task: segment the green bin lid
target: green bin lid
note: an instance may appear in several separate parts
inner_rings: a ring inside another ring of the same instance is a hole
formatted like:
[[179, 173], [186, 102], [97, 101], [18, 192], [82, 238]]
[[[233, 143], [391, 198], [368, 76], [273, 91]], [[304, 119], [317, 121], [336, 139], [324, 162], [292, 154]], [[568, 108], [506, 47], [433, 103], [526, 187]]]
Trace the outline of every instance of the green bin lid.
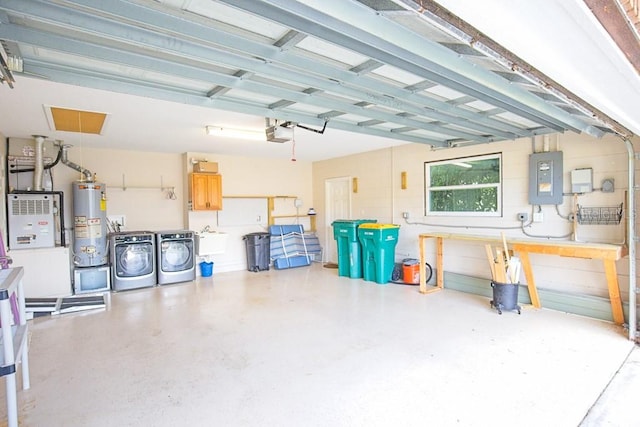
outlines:
[[336, 224], [343, 225], [359, 225], [363, 223], [375, 223], [376, 221], [377, 220], [363, 219], [354, 219], [356, 220], [350, 219], [337, 219], [332, 222], [332, 225]]

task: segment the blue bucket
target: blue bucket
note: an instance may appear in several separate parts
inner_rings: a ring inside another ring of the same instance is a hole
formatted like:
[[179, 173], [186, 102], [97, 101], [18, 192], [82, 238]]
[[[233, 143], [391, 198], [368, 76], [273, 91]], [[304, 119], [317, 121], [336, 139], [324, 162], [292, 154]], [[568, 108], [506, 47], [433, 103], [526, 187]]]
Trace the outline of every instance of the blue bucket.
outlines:
[[201, 275], [203, 277], [211, 277], [214, 263], [210, 262], [203, 261], [200, 263]]

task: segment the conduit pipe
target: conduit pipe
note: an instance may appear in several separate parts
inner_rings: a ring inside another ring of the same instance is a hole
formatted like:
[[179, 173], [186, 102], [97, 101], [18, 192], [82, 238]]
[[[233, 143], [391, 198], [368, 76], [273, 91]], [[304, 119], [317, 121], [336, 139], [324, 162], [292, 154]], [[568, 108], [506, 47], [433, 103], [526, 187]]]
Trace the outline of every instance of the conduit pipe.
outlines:
[[637, 327], [636, 298], [637, 291], [636, 284], [636, 247], [635, 224], [636, 220], [635, 199], [635, 193], [636, 189], [635, 182], [635, 161], [636, 157], [632, 143], [628, 138], [623, 138], [628, 152], [628, 180], [627, 203], [627, 238], [629, 265], [629, 294], [628, 323], [629, 339], [635, 341], [637, 337], [636, 332]]
[[43, 187], [42, 180], [43, 182], [44, 164], [44, 158], [43, 154], [44, 150], [44, 141], [46, 137], [39, 135], [32, 135], [35, 140], [35, 162], [33, 180], [33, 187], [34, 191], [43, 191]]

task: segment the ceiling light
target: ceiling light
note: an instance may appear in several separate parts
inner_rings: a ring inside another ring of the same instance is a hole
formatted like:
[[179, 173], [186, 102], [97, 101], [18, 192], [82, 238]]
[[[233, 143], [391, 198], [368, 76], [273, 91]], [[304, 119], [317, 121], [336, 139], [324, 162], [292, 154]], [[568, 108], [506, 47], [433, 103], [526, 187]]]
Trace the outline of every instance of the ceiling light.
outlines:
[[265, 141], [265, 130], [245, 129], [234, 128], [222, 126], [206, 126], [206, 131], [208, 135], [240, 139], [255, 140]]

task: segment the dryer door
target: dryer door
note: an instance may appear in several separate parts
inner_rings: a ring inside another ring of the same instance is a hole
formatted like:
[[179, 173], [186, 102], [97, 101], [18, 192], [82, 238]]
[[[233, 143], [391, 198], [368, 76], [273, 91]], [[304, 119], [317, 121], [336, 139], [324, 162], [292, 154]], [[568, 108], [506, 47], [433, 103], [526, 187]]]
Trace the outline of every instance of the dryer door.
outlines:
[[118, 277], [135, 277], [147, 275], [153, 273], [154, 269], [153, 250], [153, 244], [149, 242], [142, 242], [138, 243], [128, 243], [115, 246], [115, 263], [116, 273]]
[[193, 256], [193, 240], [181, 240], [179, 241], [163, 241], [161, 244], [161, 261], [160, 265], [163, 272], [177, 272], [191, 269], [194, 265]]

